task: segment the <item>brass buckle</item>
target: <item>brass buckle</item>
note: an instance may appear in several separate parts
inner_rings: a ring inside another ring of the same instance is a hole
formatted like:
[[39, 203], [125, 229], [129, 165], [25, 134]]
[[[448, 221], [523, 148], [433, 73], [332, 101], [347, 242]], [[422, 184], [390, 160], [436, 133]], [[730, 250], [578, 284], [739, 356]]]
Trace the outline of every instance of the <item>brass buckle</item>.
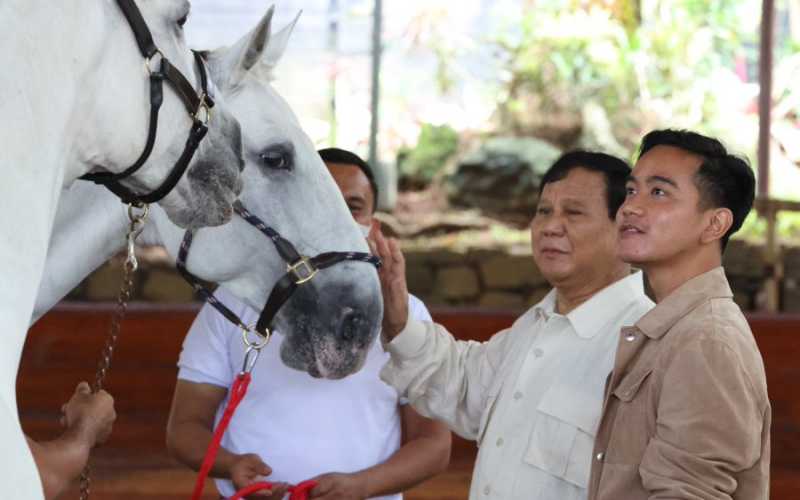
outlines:
[[192, 116], [194, 120], [203, 124], [207, 126], [211, 119], [211, 106], [207, 103], [208, 96], [204, 91], [200, 96], [200, 100], [196, 111]]
[[287, 272], [294, 274], [296, 279], [295, 284], [300, 285], [312, 280], [318, 271], [318, 269], [314, 267], [307, 256], [301, 256], [299, 260], [292, 264], [287, 264]]
[[159, 61], [161, 61], [164, 57], [162, 53], [158, 48], [152, 57], [146, 57], [144, 61], [144, 66], [146, 73], [149, 78], [152, 74], [156, 72], [151, 66], [152, 59], [156, 56], [159, 56]]

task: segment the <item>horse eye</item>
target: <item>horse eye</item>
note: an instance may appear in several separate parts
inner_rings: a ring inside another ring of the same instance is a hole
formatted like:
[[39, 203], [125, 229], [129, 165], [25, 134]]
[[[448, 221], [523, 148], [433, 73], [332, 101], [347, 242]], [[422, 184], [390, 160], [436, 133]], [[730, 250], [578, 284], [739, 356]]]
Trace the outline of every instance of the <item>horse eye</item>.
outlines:
[[289, 159], [284, 152], [276, 151], [268, 151], [261, 154], [260, 157], [261, 162], [268, 168], [278, 170], [288, 170], [291, 168]]
[[188, 18], [188, 14], [177, 20], [177, 23], [180, 28], [183, 28], [186, 23]]

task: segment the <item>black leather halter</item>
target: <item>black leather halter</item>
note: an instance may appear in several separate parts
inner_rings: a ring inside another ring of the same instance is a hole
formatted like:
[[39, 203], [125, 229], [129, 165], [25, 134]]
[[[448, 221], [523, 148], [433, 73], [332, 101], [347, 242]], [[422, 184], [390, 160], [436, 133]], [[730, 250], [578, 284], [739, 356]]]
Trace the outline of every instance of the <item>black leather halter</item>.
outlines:
[[[125, 203], [140, 205], [157, 202], [169, 193], [175, 186], [183, 175], [198, 146], [207, 133], [207, 126], [214, 103], [208, 92], [208, 78], [203, 58], [197, 51], [193, 54], [199, 69], [201, 84], [201, 91], [199, 95], [184, 76], [157, 48], [150, 32], [138, 8], [133, 0], [116, 0], [129, 23], [140, 51], [144, 58], [150, 82], [150, 104], [149, 127], [146, 144], [141, 154], [134, 164], [119, 173], [103, 172], [89, 173], [79, 177], [84, 180], [89, 180], [106, 187], [120, 198]], [[182, 154], [167, 177], [160, 186], [150, 193], [139, 195], [122, 185], [119, 181], [133, 174], [143, 166], [151, 153], [157, 133], [158, 115], [163, 99], [163, 80], [169, 83], [183, 103], [192, 119], [192, 125]], [[155, 69], [151, 66], [155, 57], [159, 59], [159, 68]]]
[[287, 272], [275, 285], [263, 309], [255, 326], [244, 324], [238, 316], [223, 304], [205, 287], [201, 281], [187, 270], [186, 261], [193, 237], [192, 230], [187, 230], [180, 247], [176, 265], [178, 270], [200, 296], [215, 308], [227, 319], [245, 332], [251, 331], [268, 338], [271, 333], [274, 319], [278, 312], [298, 287], [312, 280], [318, 271], [344, 261], [353, 261], [371, 264], [378, 268], [382, 265], [379, 258], [370, 254], [361, 252], [326, 252], [310, 258], [299, 254], [293, 245], [276, 231], [250, 212], [237, 200], [234, 204], [234, 209], [237, 214], [271, 240], [279, 254], [287, 264]]

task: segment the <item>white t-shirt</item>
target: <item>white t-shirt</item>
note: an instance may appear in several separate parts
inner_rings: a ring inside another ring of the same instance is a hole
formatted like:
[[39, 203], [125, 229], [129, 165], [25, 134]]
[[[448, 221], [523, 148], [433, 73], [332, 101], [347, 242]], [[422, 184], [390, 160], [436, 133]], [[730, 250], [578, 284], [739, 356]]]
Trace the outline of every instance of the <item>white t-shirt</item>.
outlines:
[[[379, 379], [379, 372], [389, 358], [379, 341], [374, 342], [360, 371], [341, 380], [316, 379], [303, 372], [286, 367], [280, 360], [279, 349], [283, 336], [275, 331], [271, 342], [261, 353], [253, 372], [247, 395], [238, 408], [222, 441], [222, 446], [233, 453], [257, 453], [274, 471], [267, 479], [295, 484], [321, 474], [331, 472], [355, 472], [384, 462], [400, 448], [401, 431], [398, 393]], [[239, 330], [207, 303], [197, 316], [184, 341], [179, 363], [179, 379], [229, 388], [242, 367], [245, 349]], [[253, 323], [259, 314], [220, 288], [216, 297], [240, 316], [245, 324]], [[430, 322], [430, 314], [419, 299], [409, 295], [409, 314], [411, 318]], [[231, 482], [217, 479], [216, 484], [221, 494], [227, 497], [236, 493]], [[217, 411], [215, 425], [220, 420], [227, 398]], [[392, 495], [379, 498], [397, 500], [403, 495]]]

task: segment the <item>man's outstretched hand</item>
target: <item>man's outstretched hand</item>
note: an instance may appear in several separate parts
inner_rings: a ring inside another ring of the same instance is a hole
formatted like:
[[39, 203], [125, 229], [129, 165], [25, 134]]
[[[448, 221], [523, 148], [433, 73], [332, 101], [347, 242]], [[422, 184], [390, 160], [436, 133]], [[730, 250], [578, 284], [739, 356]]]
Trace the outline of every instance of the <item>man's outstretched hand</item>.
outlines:
[[384, 313], [382, 325], [382, 333], [387, 341], [391, 340], [405, 328], [408, 318], [408, 293], [405, 272], [405, 261], [396, 239], [392, 238], [387, 239], [382, 233], [378, 221], [374, 221], [372, 230], [368, 238], [368, 242], [373, 254], [381, 258], [382, 265], [378, 272], [381, 284], [384, 307]]

